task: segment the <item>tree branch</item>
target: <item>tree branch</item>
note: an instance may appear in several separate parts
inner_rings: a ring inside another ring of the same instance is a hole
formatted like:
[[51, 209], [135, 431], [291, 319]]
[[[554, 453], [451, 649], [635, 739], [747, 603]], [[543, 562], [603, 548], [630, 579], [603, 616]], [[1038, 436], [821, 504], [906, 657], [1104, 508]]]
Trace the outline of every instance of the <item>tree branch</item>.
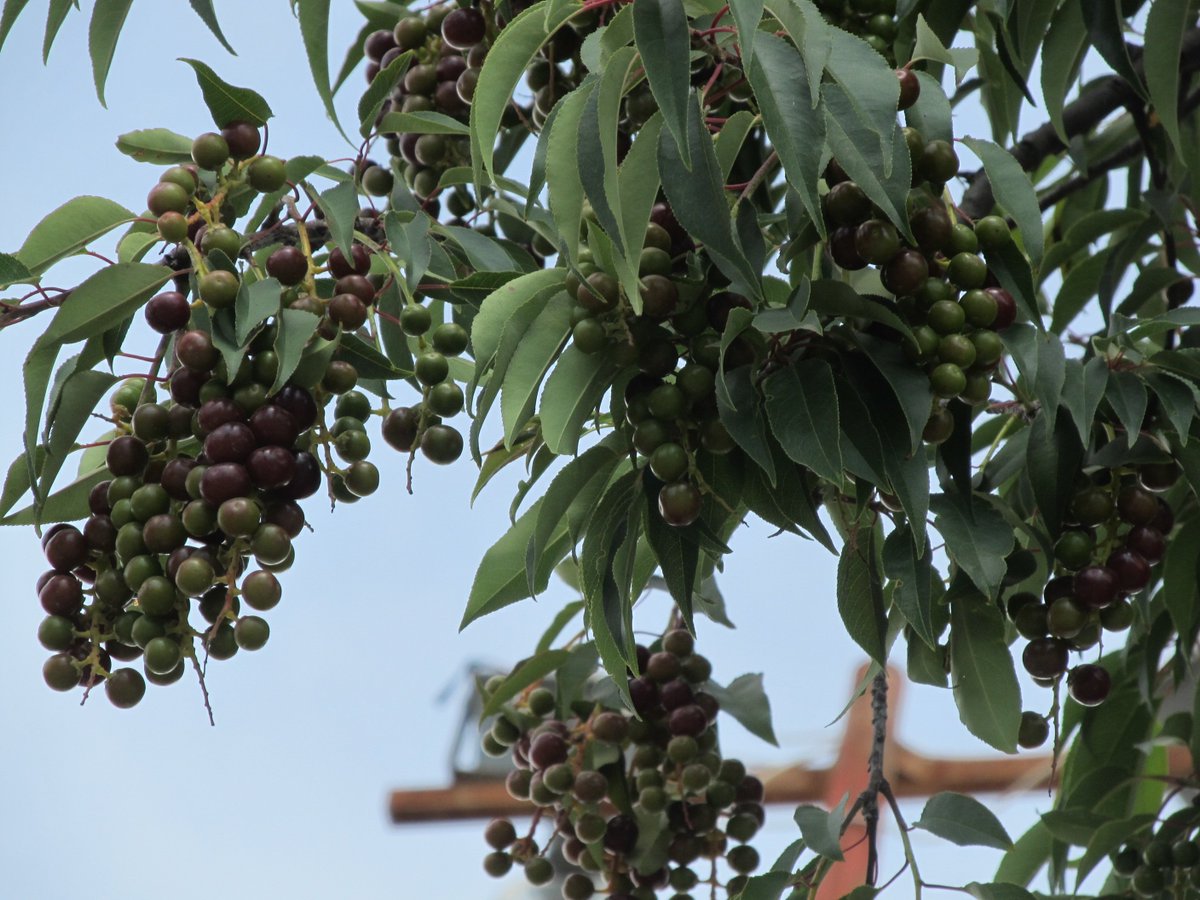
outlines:
[[[1140, 137], [1127, 143], [1106, 158], [1091, 165], [1086, 173], [1067, 179], [1039, 194], [1039, 207], [1044, 210], [1056, 204], [1067, 196], [1083, 188], [1114, 170], [1137, 158], [1144, 152], [1144, 140]], [[1181, 115], [1187, 115], [1200, 107], [1200, 89], [1188, 96], [1181, 108]]]
[[866, 884], [874, 885], [878, 877], [878, 855], [877, 832], [879, 816], [878, 797], [887, 785], [883, 770], [887, 722], [887, 673], [885, 668], [874, 677], [871, 690], [873, 733], [871, 753], [868, 759], [868, 784], [860, 797], [868, 844], [868, 859], [866, 877]]
[[[1081, 91], [1077, 99], [1066, 105], [1063, 111], [1063, 126], [1068, 137], [1084, 134], [1092, 130], [1109, 115], [1123, 106], [1128, 85], [1118, 75], [1109, 75], [1094, 81]], [[1060, 153], [1066, 149], [1051, 123], [1047, 122], [1022, 137], [1009, 151], [1026, 172], [1033, 171], [1049, 156]], [[959, 206], [968, 217], [976, 219], [990, 213], [995, 203], [990, 183], [982, 168], [972, 176]], [[1184, 33], [1181, 51], [1180, 71], [1183, 76], [1200, 70], [1200, 28], [1193, 28]], [[1141, 56], [1134, 63], [1135, 70], [1140, 74], [1142, 70]]]

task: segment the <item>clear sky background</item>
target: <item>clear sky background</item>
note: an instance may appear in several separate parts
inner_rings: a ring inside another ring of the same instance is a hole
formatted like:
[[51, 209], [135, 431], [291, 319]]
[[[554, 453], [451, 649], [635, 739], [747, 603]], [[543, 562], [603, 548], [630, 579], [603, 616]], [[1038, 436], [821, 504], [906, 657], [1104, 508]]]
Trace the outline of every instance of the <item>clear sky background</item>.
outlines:
[[[330, 516], [313, 497], [305, 507], [315, 532], [298, 539], [296, 565], [283, 576], [284, 600], [267, 615], [273, 634], [265, 650], [210, 665], [208, 681], [218, 726], [210, 727], [192, 674], [170, 688], [152, 686], [135, 710], [116, 710], [99, 693], [81, 710], [78, 692], [57, 695], [42, 684], [35, 580], [45, 567], [32, 529], [0, 529], [0, 561], [7, 614], [0, 636], [0, 898], [39, 900], [98, 897], [250, 900], [254, 898], [489, 898], [518, 895], [520, 875], [495, 883], [482, 874], [482, 823], [396, 828], [386, 817], [390, 789], [444, 784], [472, 661], [507, 666], [524, 656], [570, 591], [558, 585], [537, 603], [524, 602], [456, 633], [478, 559], [504, 529], [513, 481], [497, 481], [469, 508], [474, 472], [468, 460], [444, 470], [418, 459], [415, 497], [403, 491], [403, 459], [376, 436], [373, 458], [385, 481], [377, 495]], [[32, 4], [0, 52], [0, 250], [15, 250], [36, 220], [76, 194], [100, 194], [139, 210], [160, 169], [131, 161], [114, 149], [115, 136], [135, 128], [166, 127], [189, 136], [213, 128], [191, 70], [175, 57], [200, 57], [228, 81], [257, 89], [273, 106], [270, 150], [282, 156], [313, 152], [334, 159], [350, 152], [321, 111], [295, 24], [284, 1], [215, 4], [238, 57], [229, 57], [181, 0], [133, 5], [108, 82], [108, 110], [97, 104], [87, 60], [85, 18], [69, 17], [46, 69], [41, 65], [42, 4]], [[841, 710], [862, 655], [847, 637], [835, 611], [834, 560], [822, 548], [753, 523], [736, 534], [722, 584], [737, 631], [700, 622], [700, 648], [714, 659], [722, 683], [746, 672], [764, 671], [782, 749], [770, 748], [730, 722], [723, 726], [724, 751], [757, 766], [829, 761], [840, 738], [840, 726], [825, 727]], [[960, 726], [949, 692], [908, 685], [897, 731], [907, 745], [933, 755], [995, 756]], [[20, 364], [44, 319], [0, 332], [0, 463], [19, 453]], [[990, 879], [999, 854], [953, 847], [916, 836], [925, 878], [945, 883]], [[1049, 801], [1043, 793], [986, 798], [1016, 838]], [[329, 41], [334, 71], [362, 22], [350, 3], [340, 3]], [[767, 860], [795, 836], [789, 809], [775, 807], [759, 845]], [[884, 835], [884, 871], [891, 873], [903, 859], [892, 831]], [[359, 72], [339, 100], [348, 124], [363, 82]], [[155, 340], [139, 321], [126, 348], [149, 354]], [[988, 136], [978, 116], [958, 121], [957, 133]], [[52, 278], [73, 283], [93, 268], [83, 261]], [[1025, 683], [1027, 705], [1048, 706], [1048, 695]], [[657, 630], [666, 614], [653, 607], [640, 625]], [[912, 889], [902, 880], [887, 896], [905, 897]], [[459, 685], [449, 702], [437, 699], [448, 683]], [[137, 363], [125, 359], [117, 372], [135, 374]], [[907, 803], [910, 822], [921, 804]]]

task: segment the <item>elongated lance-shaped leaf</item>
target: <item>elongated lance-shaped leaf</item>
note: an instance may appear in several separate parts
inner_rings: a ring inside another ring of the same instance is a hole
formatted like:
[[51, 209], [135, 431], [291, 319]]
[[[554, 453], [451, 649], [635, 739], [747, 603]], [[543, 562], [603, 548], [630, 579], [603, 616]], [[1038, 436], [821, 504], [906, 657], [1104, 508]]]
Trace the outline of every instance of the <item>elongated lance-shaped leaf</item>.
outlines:
[[598, 78], [589, 75], [577, 88], [560, 101], [547, 139], [546, 164], [546, 180], [550, 210], [559, 234], [559, 246], [570, 261], [575, 261], [579, 249], [584, 190], [578, 163], [578, 133], [584, 110], [592, 92], [598, 84]]
[[996, 200], [1014, 219], [1018, 227], [1025, 249], [1035, 268], [1040, 263], [1044, 250], [1044, 239], [1041, 215], [1037, 197], [1029, 177], [1010, 153], [993, 142], [975, 138], [967, 137], [962, 140], [980, 159], [988, 176]]
[[226, 50], [233, 55], [238, 55], [226, 38], [218, 21], [212, 0], [189, 0], [190, 5], [200, 18]]
[[550, 0], [541, 0], [517, 15], [499, 34], [489, 50], [481, 70], [471, 108], [470, 119], [472, 158], [476, 183], [483, 184], [485, 175], [493, 179], [497, 173], [493, 169], [494, 147], [502, 117], [514, 91], [537, 52], [553, 32], [581, 9], [580, 3], [554, 4], [555, 8], [550, 10]]
[[682, 0], [635, 0], [633, 7], [634, 37], [651, 91], [662, 113], [664, 123], [674, 136], [685, 167], [690, 168], [691, 164], [686, 135], [688, 111], [687, 107], [691, 76], [690, 69], [691, 42], [688, 18]]
[[1145, 25], [1145, 44], [1147, 51], [1142, 58], [1148, 92], [1161, 122], [1177, 151], [1182, 155], [1185, 151], [1179, 125], [1178, 104], [1181, 73], [1180, 66], [1180, 52], [1187, 26], [1194, 23], [1196, 17], [1190, 0], [1157, 0], [1151, 6]]
[[1010, 753], [1015, 752], [1021, 716], [1021, 695], [1006, 637], [1003, 616], [998, 607], [983, 596], [967, 590], [956, 595], [950, 604], [951, 622], [950, 653], [952, 686], [961, 721], [972, 734], [999, 750]]
[[117, 42], [133, 0], [96, 0], [89, 25], [88, 44], [97, 96], [102, 106], [106, 106], [105, 95], [105, 85], [115, 52]]
[[328, 43], [330, 8], [330, 0], [293, 0], [293, 8], [297, 9], [302, 38], [308, 59], [311, 74], [327, 115], [345, 139], [349, 140], [338, 119], [330, 79], [328, 53]]
[[[73, 9], [79, 9], [75, 0], [51, 0], [44, 34], [42, 50], [43, 63], [47, 62], [54, 41], [68, 13]], [[4, 29], [0, 24], [0, 46], [2, 46], [4, 38]], [[23, 5], [28, 0], [15, 0], [19, 5]]]
[[811, 219], [823, 237], [825, 233], [824, 219], [816, 186], [820, 175], [825, 137], [825, 119], [795, 87], [808, 79], [804, 58], [790, 44], [766, 32], [755, 32], [750, 43], [758, 50], [751, 63], [747, 58], [748, 75], [767, 130], [789, 183], [798, 192]]
[[684, 166], [681, 152], [669, 130], [663, 130], [660, 138], [659, 165], [663, 188], [675, 216], [687, 231], [702, 242], [720, 269], [734, 284], [736, 290], [755, 298], [762, 296], [761, 273], [752, 266], [734, 233], [732, 219], [720, 167], [711, 138], [705, 126], [697, 97], [693, 96], [689, 106], [688, 137], [692, 166], [691, 171]]

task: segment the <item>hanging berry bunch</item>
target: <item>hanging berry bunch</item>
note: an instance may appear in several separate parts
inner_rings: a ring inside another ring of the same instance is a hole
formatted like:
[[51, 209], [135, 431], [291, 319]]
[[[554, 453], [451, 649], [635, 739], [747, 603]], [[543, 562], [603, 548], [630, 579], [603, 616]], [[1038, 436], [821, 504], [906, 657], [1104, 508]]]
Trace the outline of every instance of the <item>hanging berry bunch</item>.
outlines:
[[[521, 836], [510, 819], [494, 819], [484, 832], [492, 851], [484, 860], [485, 870], [499, 878], [518, 864], [531, 884], [542, 885], [560, 878], [563, 897], [581, 900], [599, 892], [615, 897], [653, 897], [668, 888], [678, 894], [722, 889], [734, 897], [759, 864], [758, 852], [748, 843], [763, 824], [763, 785], [738, 760], [721, 758], [716, 720], [720, 704], [704, 688], [711, 675], [711, 663], [695, 651], [693, 635], [683, 629], [668, 631], [653, 648], [637, 647], [641, 674], [627, 683], [634, 710], [586, 695], [563, 707], [563, 698], [546, 686], [530, 687], [505, 706], [483, 737], [484, 751], [495, 756], [511, 752], [515, 767], [506, 780], [510, 795], [534, 805], [534, 820], [529, 833]], [[571, 870], [557, 874], [547, 853], [557, 845]], [[485, 687], [485, 692], [502, 690], [505, 679], [499, 676]], [[589, 686], [592, 693], [604, 688], [601, 680]]]

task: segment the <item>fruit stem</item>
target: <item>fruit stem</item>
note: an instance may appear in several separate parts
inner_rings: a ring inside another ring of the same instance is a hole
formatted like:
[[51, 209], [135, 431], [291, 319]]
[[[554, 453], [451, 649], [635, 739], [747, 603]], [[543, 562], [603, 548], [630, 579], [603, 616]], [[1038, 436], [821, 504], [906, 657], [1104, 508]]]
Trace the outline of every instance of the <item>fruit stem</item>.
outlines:
[[317, 297], [317, 292], [313, 275], [312, 256], [312, 247], [304, 221], [298, 211], [295, 201], [288, 197], [284, 201], [289, 213], [295, 222], [299, 244], [302, 251], [308, 261], [308, 268], [304, 280], [305, 288], [310, 296]]
[[779, 157], [777, 152], [773, 150], [763, 162], [747, 183], [734, 204], [735, 209], [743, 201], [753, 194], [779, 162]]
[[915, 855], [909, 836], [909, 829], [889, 784], [885, 781], [880, 788], [880, 792], [885, 798], [890, 806], [901, 837], [906, 862], [911, 869], [914, 889], [913, 900], [920, 900], [924, 883], [921, 878]]

